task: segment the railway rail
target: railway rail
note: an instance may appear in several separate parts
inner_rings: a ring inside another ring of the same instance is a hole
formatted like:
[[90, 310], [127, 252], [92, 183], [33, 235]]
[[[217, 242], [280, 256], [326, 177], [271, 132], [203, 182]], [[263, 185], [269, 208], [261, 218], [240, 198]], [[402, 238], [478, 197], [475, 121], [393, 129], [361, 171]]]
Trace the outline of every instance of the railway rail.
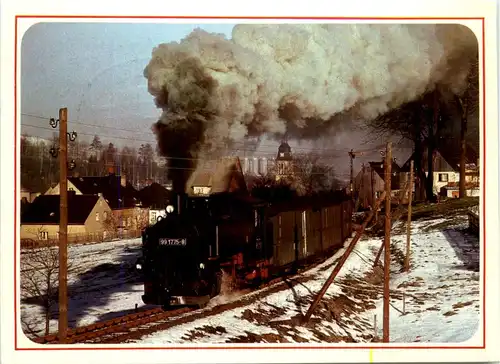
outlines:
[[[160, 308], [150, 309], [139, 312], [122, 316], [112, 319], [100, 322], [70, 330], [68, 330], [66, 343], [80, 343], [109, 335], [126, 332], [131, 328], [143, 325], [159, 320], [167, 319], [171, 317], [178, 316], [193, 310], [189, 308], [185, 308], [169, 311], [165, 311]], [[53, 334], [35, 339], [34, 342], [41, 344], [56, 344], [60, 343], [57, 334]]]
[[[236, 300], [209, 308], [197, 309], [188, 307], [167, 311], [160, 308], [151, 309], [122, 316], [112, 319], [68, 330], [67, 337], [65, 344], [85, 343], [100, 344], [115, 344], [124, 343], [131, 340], [137, 340], [144, 336], [181, 324], [221, 313], [227, 310], [238, 308], [247, 305], [260, 296], [265, 296], [281, 290], [288, 289], [311, 278], [299, 275], [324, 262], [327, 258], [333, 256], [338, 248], [325, 255], [317, 257], [312, 261], [298, 269], [295, 276], [283, 275], [262, 284], [253, 290], [249, 290]], [[57, 334], [53, 334], [37, 338], [33, 341], [40, 344], [61, 344]], [[336, 263], [337, 259], [332, 265]]]

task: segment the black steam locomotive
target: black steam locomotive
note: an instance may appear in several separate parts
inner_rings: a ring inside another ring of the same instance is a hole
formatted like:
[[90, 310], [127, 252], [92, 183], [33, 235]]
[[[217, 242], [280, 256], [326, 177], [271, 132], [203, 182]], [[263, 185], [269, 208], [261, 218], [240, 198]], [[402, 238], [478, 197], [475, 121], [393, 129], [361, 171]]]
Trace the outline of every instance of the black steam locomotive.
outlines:
[[308, 198], [276, 204], [255, 199], [245, 194], [224, 193], [203, 197], [178, 196], [176, 208], [155, 224], [143, 232], [142, 257], [138, 265], [142, 272], [144, 280], [144, 294], [142, 298], [144, 303], [164, 306], [181, 305], [203, 306], [221, 292], [222, 270], [226, 271], [237, 283], [254, 284], [267, 279], [281, 268], [309, 256], [318, 254], [339, 245], [351, 234], [350, 227], [352, 212], [352, 202], [344, 193], [318, 197], [314, 201]]

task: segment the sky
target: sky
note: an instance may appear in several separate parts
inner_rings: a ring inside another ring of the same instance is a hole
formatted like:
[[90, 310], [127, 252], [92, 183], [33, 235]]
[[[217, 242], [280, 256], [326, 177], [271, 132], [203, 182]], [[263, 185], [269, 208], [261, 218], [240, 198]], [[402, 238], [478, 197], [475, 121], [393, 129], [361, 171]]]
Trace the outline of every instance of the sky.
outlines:
[[[90, 141], [96, 133], [106, 145], [110, 142], [121, 147], [125, 145], [137, 147], [144, 143], [157, 145], [151, 127], [161, 113], [147, 89], [147, 81], [143, 75], [143, 70], [150, 60], [153, 48], [160, 44], [180, 40], [198, 27], [210, 32], [223, 33], [230, 39], [234, 24], [97, 23], [39, 23], [29, 28], [23, 37], [21, 47], [21, 117], [22, 133], [50, 138], [56, 129], [50, 128], [48, 117], [58, 117], [59, 108], [68, 107], [68, 131], [77, 131], [80, 138]], [[343, 170], [344, 178], [349, 166], [348, 151], [352, 148], [366, 148], [359, 140], [360, 132], [348, 131], [315, 145], [290, 141], [291, 146], [298, 152], [306, 153], [317, 148], [332, 150], [339, 168]], [[278, 142], [265, 140], [256, 154], [260, 156], [272, 157], [277, 153]], [[380, 157], [377, 152], [373, 157], [355, 159], [355, 168], [359, 169], [362, 163], [374, 158], [378, 161]], [[241, 157], [246, 152], [234, 152]], [[405, 156], [400, 159], [400, 164], [404, 163]]]
[[[41, 117], [57, 117], [59, 108], [68, 107], [68, 128], [84, 134], [99, 134], [103, 140], [109, 140], [115, 144], [154, 142], [154, 137], [150, 129], [151, 125], [156, 121], [160, 113], [147, 89], [147, 81], [143, 76], [143, 71], [150, 59], [153, 48], [162, 43], [179, 41], [197, 27], [213, 32], [222, 33], [230, 38], [233, 24], [160, 24], [90, 23], [40, 23], [33, 26], [23, 35], [21, 55], [21, 114], [22, 131], [29, 134], [51, 135], [52, 131], [39, 128], [49, 127], [48, 120]], [[102, 125], [99, 128], [82, 124]]]

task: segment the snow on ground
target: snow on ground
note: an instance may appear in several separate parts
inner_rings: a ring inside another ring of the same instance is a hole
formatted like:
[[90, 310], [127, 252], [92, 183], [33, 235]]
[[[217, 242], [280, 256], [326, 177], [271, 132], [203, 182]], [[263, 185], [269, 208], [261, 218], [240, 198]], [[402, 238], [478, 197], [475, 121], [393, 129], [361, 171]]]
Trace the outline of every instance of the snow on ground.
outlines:
[[[340, 338], [350, 341], [355, 340], [361, 340], [366, 329], [371, 323], [365, 319], [360, 319], [358, 323], [350, 320], [350, 324], [340, 325], [333, 320], [312, 320], [313, 324], [309, 327], [301, 327], [296, 325], [297, 320], [306, 313], [313, 295], [319, 291], [333, 268], [333, 263], [339, 259], [345, 249], [342, 249], [332, 257], [320, 265], [304, 273], [301, 278], [292, 278], [288, 280], [289, 284], [294, 286], [289, 289], [287, 284], [281, 284], [283, 290], [265, 295], [266, 291], [272, 291], [277, 289], [278, 284], [251, 294], [254, 298], [253, 303], [188, 323], [176, 326], [168, 330], [151, 335], [143, 339], [141, 343], [157, 344], [162, 343], [190, 343], [194, 341], [198, 343], [251, 342], [309, 342], [336, 341]], [[363, 273], [369, 270], [373, 261], [370, 257], [374, 255], [379, 246], [378, 240], [363, 241], [358, 245], [338, 276], [342, 280], [363, 279]], [[342, 295], [342, 286], [333, 284], [327, 292], [326, 297], [331, 300]], [[353, 298], [351, 303], [355, 306], [362, 301]]]
[[[299, 321], [333, 268], [332, 264], [341, 256], [343, 249], [323, 264], [305, 274], [310, 280], [257, 299], [251, 304], [171, 328], [144, 338], [139, 342], [149, 344], [186, 343], [311, 342], [355, 342], [378, 341], [382, 335], [382, 272], [380, 268], [372, 269], [373, 261], [383, 239], [365, 239], [360, 241], [311, 319], [309, 323], [304, 324]], [[478, 328], [480, 316], [479, 297], [479, 249], [478, 240], [464, 231], [464, 218], [455, 219], [455, 224], [449, 219], [437, 219], [412, 223], [412, 243], [411, 272], [402, 273], [407, 235], [395, 234], [391, 240], [393, 256], [391, 266], [391, 342], [462, 342], [470, 338]], [[403, 315], [403, 296], [405, 302]], [[376, 314], [378, 323], [374, 323]]]
[[[401, 273], [397, 264], [392, 269], [391, 289], [397, 292], [397, 298], [393, 300], [390, 312], [390, 342], [432, 342], [439, 343], [462, 342], [471, 338], [479, 328], [480, 311], [479, 260], [479, 243], [477, 238], [466, 233], [463, 224], [438, 230], [429, 230], [430, 225], [425, 223], [413, 223], [411, 244], [413, 252], [410, 273]], [[406, 236], [396, 236], [392, 241], [399, 255], [406, 250]], [[374, 313], [381, 320], [383, 313], [383, 305], [380, 301]], [[443, 218], [441, 221], [432, 221], [433, 226], [445, 223]], [[378, 336], [382, 337], [382, 329], [379, 324]], [[405, 307], [403, 315], [403, 292], [405, 296]]]
[[[192, 343], [311, 342], [362, 342], [377, 341], [382, 335], [382, 271], [380, 267], [373, 269], [374, 258], [382, 242], [382, 238], [362, 238], [307, 324], [300, 321], [345, 249], [341, 250], [321, 264], [299, 276], [289, 277], [286, 281], [248, 294], [234, 293], [216, 297], [204, 311], [205, 317], [189, 319], [182, 324], [142, 338], [139, 342], [151, 344], [176, 343]], [[459, 342], [467, 340], [477, 330], [480, 318], [479, 293], [479, 246], [477, 237], [468, 235], [463, 229], [466, 219], [463, 215], [452, 223], [450, 218], [412, 222], [412, 267], [409, 273], [402, 272], [406, 240], [405, 229], [396, 227], [391, 240], [393, 260], [391, 266], [391, 342]], [[134, 310], [135, 305], [143, 306], [141, 299], [143, 287], [134, 269], [135, 260], [140, 256], [140, 239], [97, 244], [69, 246], [69, 256], [73, 263], [69, 276], [69, 314], [70, 326], [79, 326], [119, 316]], [[43, 329], [43, 315], [41, 307], [28, 299], [22, 302], [22, 319], [37, 331]], [[210, 311], [220, 303], [229, 304], [228, 309], [218, 313]], [[57, 329], [57, 304], [50, 324], [52, 332]], [[21, 260], [28, 259], [30, 251], [23, 251]], [[375, 331], [375, 314], [377, 322]]]
[[[144, 306], [141, 299], [143, 292], [143, 286], [138, 275], [134, 271], [136, 259], [140, 256], [141, 238], [100, 243], [71, 245], [68, 248], [68, 294], [69, 298], [68, 307], [68, 319], [70, 327], [80, 326], [115, 317], [134, 310], [136, 303], [139, 307]], [[28, 265], [33, 265], [37, 255], [42, 254], [42, 259], [57, 259], [57, 247], [48, 252], [46, 248], [38, 250], [23, 249], [21, 253], [21, 318], [23, 329], [28, 333], [39, 335], [45, 327], [44, 311], [38, 301], [30, 297], [37, 285], [43, 290], [46, 285], [32, 282], [43, 282], [47, 276], [47, 264], [35, 262], [44, 267], [39, 271], [32, 269], [28, 270]], [[58, 306], [56, 302], [52, 307], [50, 325], [51, 332], [57, 331]], [[57, 287], [57, 270], [54, 270], [51, 279]], [[55, 301], [57, 301], [57, 292], [55, 292]]]

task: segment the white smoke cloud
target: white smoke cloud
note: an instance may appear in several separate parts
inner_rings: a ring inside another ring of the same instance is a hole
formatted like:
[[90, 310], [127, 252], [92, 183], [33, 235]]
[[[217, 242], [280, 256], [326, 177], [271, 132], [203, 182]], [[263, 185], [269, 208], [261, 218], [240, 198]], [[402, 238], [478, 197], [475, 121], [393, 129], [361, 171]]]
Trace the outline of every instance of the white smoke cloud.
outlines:
[[[291, 137], [314, 139], [342, 124], [348, 123], [353, 118], [370, 119], [417, 98], [440, 84], [446, 84], [458, 93], [463, 86], [468, 63], [477, 55], [477, 40], [469, 29], [461, 25], [359, 24], [308, 24], [262, 25], [247, 24], [235, 26], [231, 41], [218, 34], [213, 34], [197, 29], [179, 43], [162, 44], [153, 50], [152, 59], [144, 71], [149, 91], [155, 98], [157, 106], [165, 110], [160, 123], [172, 126], [170, 115], [179, 114], [202, 121], [203, 128], [196, 128], [200, 141], [192, 151], [192, 155], [213, 150], [231, 141], [240, 141], [249, 136], [255, 137], [286, 133]], [[181, 122], [175, 122], [175, 128], [171, 127], [173, 134]]]

